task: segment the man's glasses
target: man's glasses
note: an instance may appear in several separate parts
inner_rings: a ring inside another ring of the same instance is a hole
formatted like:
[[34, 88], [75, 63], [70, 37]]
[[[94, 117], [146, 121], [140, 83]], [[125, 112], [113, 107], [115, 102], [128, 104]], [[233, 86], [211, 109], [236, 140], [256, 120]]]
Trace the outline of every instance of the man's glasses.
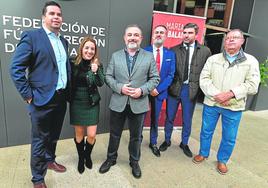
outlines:
[[243, 39], [243, 37], [239, 36], [229, 36], [224, 39], [226, 40], [236, 40]]

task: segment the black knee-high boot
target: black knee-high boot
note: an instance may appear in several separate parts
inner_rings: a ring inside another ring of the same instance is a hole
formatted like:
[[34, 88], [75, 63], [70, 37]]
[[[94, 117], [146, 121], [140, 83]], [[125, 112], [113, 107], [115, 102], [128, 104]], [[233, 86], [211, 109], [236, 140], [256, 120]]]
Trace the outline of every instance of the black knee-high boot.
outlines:
[[79, 173], [81, 174], [83, 173], [85, 169], [84, 164], [85, 159], [84, 150], [85, 144], [84, 139], [79, 143], [77, 142], [75, 138], [74, 137], [74, 142], [75, 142], [78, 154], [79, 159], [78, 162], [78, 166], [77, 168]]
[[96, 141], [96, 139], [92, 145], [86, 140], [85, 155], [85, 162], [86, 160], [85, 164], [87, 168], [92, 169], [93, 164], [92, 166], [92, 164], [91, 153]]

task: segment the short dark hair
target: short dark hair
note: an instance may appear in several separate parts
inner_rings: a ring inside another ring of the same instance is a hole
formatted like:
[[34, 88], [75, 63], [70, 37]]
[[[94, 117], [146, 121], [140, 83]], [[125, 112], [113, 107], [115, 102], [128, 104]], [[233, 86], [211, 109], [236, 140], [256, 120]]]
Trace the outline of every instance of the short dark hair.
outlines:
[[137, 24], [132, 24], [128, 25], [125, 29], [125, 33], [126, 35], [126, 31], [130, 28], [135, 27], [133, 28], [138, 28], [140, 31], [142, 36], [142, 31], [139, 25]]
[[199, 28], [197, 24], [193, 23], [187, 23], [183, 28], [183, 29], [190, 28], [194, 28], [195, 32], [195, 34], [197, 34], [199, 30]]
[[44, 17], [47, 11], [47, 7], [50, 6], [56, 6], [60, 8], [61, 10], [61, 7], [57, 2], [53, 1], [50, 1], [46, 2], [42, 10], [42, 14]]

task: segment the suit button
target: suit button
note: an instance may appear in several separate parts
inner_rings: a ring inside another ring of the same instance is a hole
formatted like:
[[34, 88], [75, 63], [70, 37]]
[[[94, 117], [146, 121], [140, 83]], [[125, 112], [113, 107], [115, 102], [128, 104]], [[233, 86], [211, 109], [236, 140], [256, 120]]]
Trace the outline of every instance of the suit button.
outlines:
[[93, 105], [95, 105], [94, 101], [92, 104]]

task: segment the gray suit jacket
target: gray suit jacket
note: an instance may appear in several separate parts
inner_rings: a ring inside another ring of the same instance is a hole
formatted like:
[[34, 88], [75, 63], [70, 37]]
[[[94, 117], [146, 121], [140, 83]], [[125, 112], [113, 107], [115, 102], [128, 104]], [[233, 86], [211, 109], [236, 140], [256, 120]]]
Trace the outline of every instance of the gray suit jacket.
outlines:
[[[107, 85], [111, 88], [113, 92], [111, 98], [109, 108], [114, 111], [118, 112], [122, 112], [125, 108], [129, 102], [132, 112], [136, 114], [143, 113], [149, 110], [148, 94], [158, 85], [159, 81], [159, 76], [153, 54], [142, 49], [141, 48], [139, 52], [134, 66], [131, 74], [129, 75], [124, 48], [112, 54], [112, 57], [108, 65], [106, 73], [106, 81]], [[130, 83], [132, 87], [137, 88], [141, 88], [144, 94], [139, 98], [135, 99], [125, 95], [124, 96], [121, 92], [122, 85]]]

